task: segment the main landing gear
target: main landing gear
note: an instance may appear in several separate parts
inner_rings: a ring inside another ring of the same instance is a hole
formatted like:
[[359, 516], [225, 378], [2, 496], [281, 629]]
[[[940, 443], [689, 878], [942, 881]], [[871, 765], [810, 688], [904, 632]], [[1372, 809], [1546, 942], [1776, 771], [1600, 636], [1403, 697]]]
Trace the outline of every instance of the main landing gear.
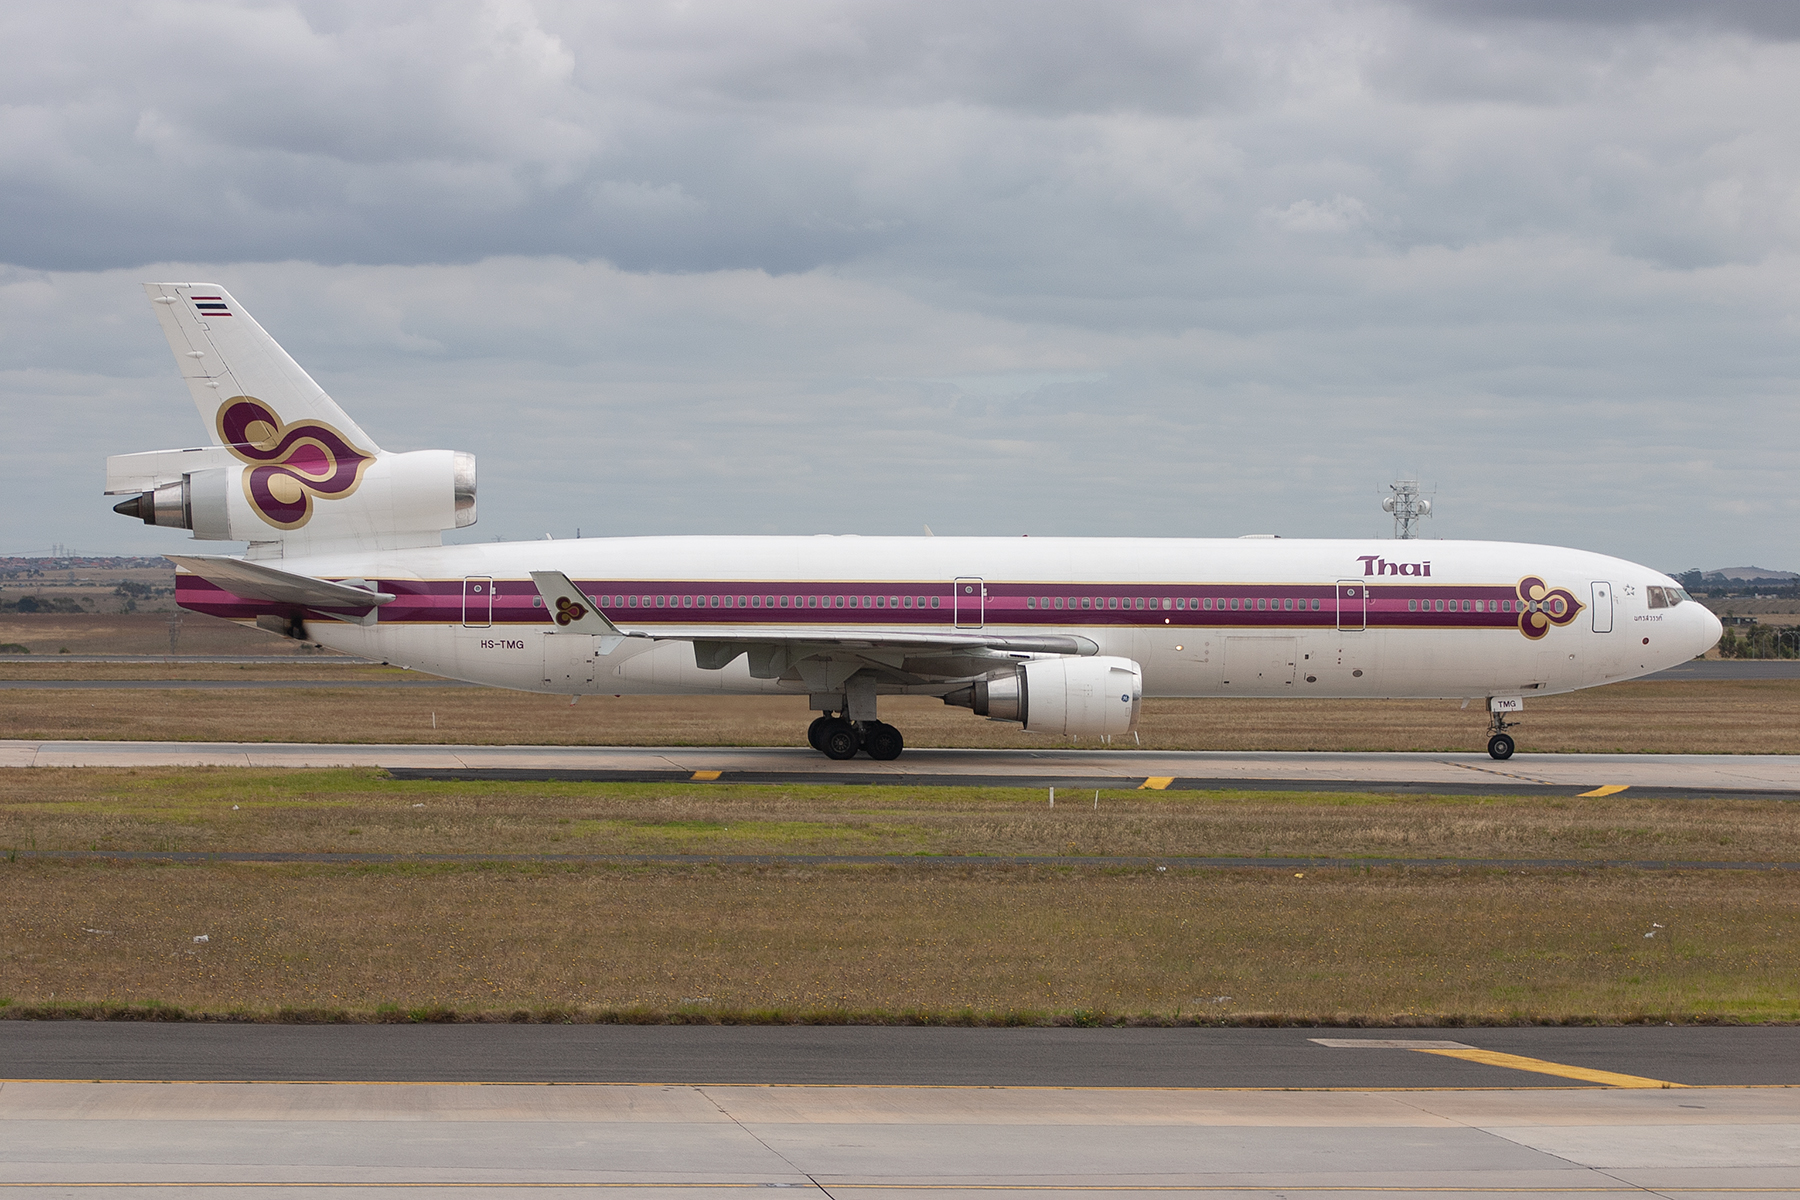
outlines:
[[896, 759], [905, 747], [901, 732], [895, 727], [879, 721], [850, 721], [842, 716], [829, 713], [813, 720], [807, 734], [809, 745], [834, 760], [843, 761], [854, 758], [860, 751], [866, 751], [873, 760], [886, 761]]

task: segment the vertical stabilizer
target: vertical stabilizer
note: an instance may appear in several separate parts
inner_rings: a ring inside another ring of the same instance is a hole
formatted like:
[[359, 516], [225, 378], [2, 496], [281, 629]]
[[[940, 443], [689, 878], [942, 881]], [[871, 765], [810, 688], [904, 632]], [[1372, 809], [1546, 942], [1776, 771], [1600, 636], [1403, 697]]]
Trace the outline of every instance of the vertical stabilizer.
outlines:
[[327, 425], [353, 446], [372, 454], [380, 448], [221, 286], [208, 283], [151, 283], [144, 285], [213, 443], [222, 444], [234, 438], [223, 431], [222, 418], [231, 399], [254, 398], [284, 425], [304, 422]]

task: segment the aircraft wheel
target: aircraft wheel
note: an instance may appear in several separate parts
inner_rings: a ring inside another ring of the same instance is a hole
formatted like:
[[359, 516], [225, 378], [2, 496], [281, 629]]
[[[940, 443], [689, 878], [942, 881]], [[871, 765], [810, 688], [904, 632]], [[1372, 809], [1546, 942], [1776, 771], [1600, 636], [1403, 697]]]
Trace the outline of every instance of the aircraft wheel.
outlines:
[[854, 758], [861, 748], [858, 732], [850, 722], [840, 719], [832, 719], [820, 733], [819, 749], [830, 759], [842, 761]]
[[826, 716], [822, 716], [811, 722], [807, 731], [807, 740], [810, 747], [816, 750], [823, 751], [821, 740], [824, 729], [834, 719]]
[[864, 739], [864, 746], [871, 758], [880, 761], [890, 761], [898, 758], [904, 747], [904, 742], [901, 732], [894, 726], [883, 723], [875, 723], [869, 730]]
[[1488, 751], [1491, 757], [1497, 760], [1504, 761], [1511, 758], [1515, 750], [1514, 740], [1507, 734], [1501, 733], [1493, 736], [1488, 743]]

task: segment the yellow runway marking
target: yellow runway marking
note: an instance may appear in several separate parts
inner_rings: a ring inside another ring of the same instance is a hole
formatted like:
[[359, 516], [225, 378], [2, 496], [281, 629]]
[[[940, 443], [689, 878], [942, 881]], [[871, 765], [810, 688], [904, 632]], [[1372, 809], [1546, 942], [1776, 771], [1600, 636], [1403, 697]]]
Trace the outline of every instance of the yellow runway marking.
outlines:
[[1568, 1078], [1619, 1088], [1659, 1089], [1684, 1088], [1688, 1085], [1644, 1077], [1567, 1065], [1524, 1056], [1477, 1049], [1423, 1049], [1416, 1052], [1440, 1055], [1488, 1065]]
[[1630, 785], [1603, 785], [1592, 790], [1579, 794], [1578, 798], [1598, 798], [1617, 794], [1628, 790]]
[[1166, 790], [1174, 781], [1175, 777], [1147, 777], [1137, 790]]
[[717, 781], [721, 776], [723, 771], [717, 770], [696, 770], [691, 777], [693, 781]]

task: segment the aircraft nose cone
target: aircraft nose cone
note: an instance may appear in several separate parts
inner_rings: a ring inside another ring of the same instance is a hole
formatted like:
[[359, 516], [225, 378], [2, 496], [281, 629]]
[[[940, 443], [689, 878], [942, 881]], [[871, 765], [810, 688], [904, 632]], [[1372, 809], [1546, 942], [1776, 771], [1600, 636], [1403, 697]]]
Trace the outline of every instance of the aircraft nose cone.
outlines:
[[1701, 628], [1701, 644], [1695, 652], [1696, 656], [1703, 654], [1717, 644], [1723, 634], [1723, 626], [1721, 620], [1705, 606], [1695, 605], [1703, 615], [1703, 622]]

